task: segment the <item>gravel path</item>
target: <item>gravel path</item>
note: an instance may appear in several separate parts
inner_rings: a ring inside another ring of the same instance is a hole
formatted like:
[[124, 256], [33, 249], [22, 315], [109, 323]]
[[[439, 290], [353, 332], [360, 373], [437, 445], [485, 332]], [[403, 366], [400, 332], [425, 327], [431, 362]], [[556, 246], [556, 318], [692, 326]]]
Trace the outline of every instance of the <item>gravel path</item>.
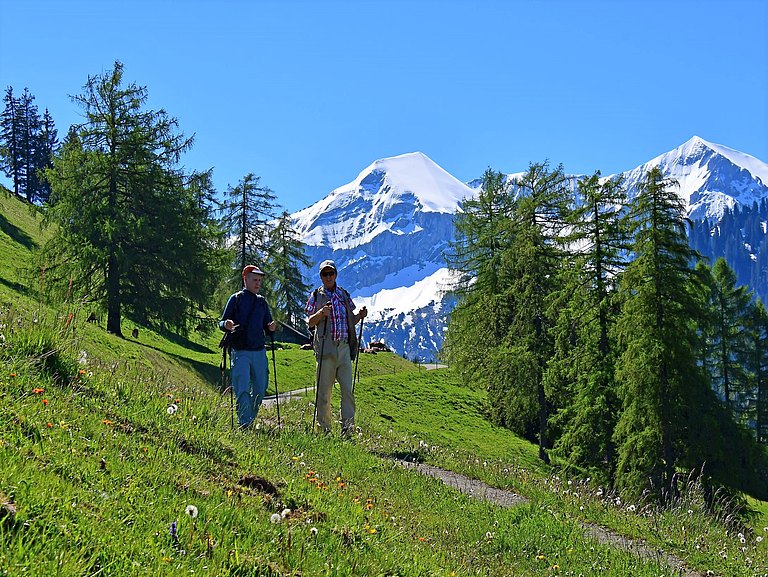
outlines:
[[[526, 498], [511, 491], [494, 488], [480, 481], [431, 465], [398, 459], [394, 459], [396, 463], [401, 466], [438, 479], [448, 486], [479, 500], [485, 500], [503, 507], [511, 507], [529, 502]], [[641, 540], [634, 540], [615, 533], [603, 527], [586, 523], [580, 523], [586, 534], [601, 543], [613, 546], [635, 554], [640, 558], [657, 561], [673, 568], [676, 574], [681, 577], [701, 577], [707, 575], [712, 577], [713, 573], [702, 573], [689, 569], [680, 557], [653, 548]]]
[[[525, 503], [529, 500], [513, 491], [498, 489], [480, 481], [436, 466], [399, 459], [394, 462], [403, 467], [437, 479], [450, 487], [479, 500], [484, 500], [503, 507], [511, 507]], [[702, 573], [689, 569], [680, 557], [653, 548], [641, 540], [634, 540], [615, 533], [601, 526], [585, 523], [580, 523], [586, 534], [600, 543], [614, 546], [635, 554], [640, 558], [657, 561], [671, 567], [679, 577], [693, 577], [714, 576], [714, 573]], [[308, 391], [314, 391], [314, 386], [279, 394], [280, 402], [287, 402], [296, 397], [304, 396]], [[273, 406], [276, 402], [276, 398], [273, 394], [262, 401], [265, 406]]]

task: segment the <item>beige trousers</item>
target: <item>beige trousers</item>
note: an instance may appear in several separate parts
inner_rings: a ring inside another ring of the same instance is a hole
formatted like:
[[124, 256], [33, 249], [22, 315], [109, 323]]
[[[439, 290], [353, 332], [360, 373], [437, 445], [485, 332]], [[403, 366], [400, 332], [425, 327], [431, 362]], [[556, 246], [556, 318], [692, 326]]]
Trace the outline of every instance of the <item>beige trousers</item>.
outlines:
[[317, 422], [321, 431], [330, 432], [331, 428], [331, 397], [334, 381], [338, 381], [341, 389], [341, 425], [343, 434], [351, 433], [354, 428], [355, 402], [352, 388], [353, 384], [352, 365], [349, 346], [346, 342], [341, 341], [336, 343], [328, 342], [325, 347], [335, 346], [337, 355], [333, 356], [327, 356], [322, 359], [322, 365], [318, 361], [316, 369], [320, 371], [318, 378], [317, 403]]

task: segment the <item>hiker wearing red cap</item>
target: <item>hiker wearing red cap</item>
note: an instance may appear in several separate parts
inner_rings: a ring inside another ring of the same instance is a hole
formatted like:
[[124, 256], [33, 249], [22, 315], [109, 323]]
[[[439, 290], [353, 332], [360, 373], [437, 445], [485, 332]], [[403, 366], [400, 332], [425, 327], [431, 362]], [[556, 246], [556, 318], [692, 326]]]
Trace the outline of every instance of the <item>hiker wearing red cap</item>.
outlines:
[[239, 424], [243, 428], [249, 427], [255, 419], [266, 392], [269, 369], [265, 347], [265, 331], [274, 332], [277, 327], [265, 298], [258, 294], [265, 273], [256, 265], [248, 265], [243, 270], [244, 289], [230, 296], [219, 323], [221, 330], [228, 332], [231, 354], [231, 382], [237, 401], [237, 411]]

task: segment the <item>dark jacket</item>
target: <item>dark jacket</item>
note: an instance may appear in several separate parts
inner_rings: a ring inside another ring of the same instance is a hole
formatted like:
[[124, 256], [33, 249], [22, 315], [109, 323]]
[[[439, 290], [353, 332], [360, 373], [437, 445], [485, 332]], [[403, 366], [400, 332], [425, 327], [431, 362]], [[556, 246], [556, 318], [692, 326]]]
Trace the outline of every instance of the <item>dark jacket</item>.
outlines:
[[219, 324], [220, 329], [224, 330], [224, 322], [230, 318], [239, 327], [232, 333], [230, 347], [237, 350], [262, 350], [265, 346], [265, 332], [269, 330], [266, 326], [273, 321], [266, 299], [262, 296], [244, 289], [230, 296]]

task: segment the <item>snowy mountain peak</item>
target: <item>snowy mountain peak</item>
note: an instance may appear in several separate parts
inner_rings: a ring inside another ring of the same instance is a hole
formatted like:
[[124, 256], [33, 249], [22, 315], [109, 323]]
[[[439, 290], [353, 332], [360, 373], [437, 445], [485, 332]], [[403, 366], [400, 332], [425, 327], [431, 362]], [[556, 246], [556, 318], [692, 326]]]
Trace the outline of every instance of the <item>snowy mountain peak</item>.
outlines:
[[768, 195], [768, 165], [749, 155], [721, 145], [709, 142], [696, 135], [678, 147], [657, 157], [623, 175], [628, 188], [631, 192], [651, 168], [660, 167], [665, 175], [677, 181], [679, 185], [679, 194], [687, 204], [689, 216], [694, 219], [711, 218], [719, 219], [727, 209], [732, 209], [736, 204], [749, 205]]
[[423, 211], [432, 212], [454, 213], [464, 198], [473, 195], [473, 191], [434, 162], [426, 155], [420, 152], [413, 152], [375, 161], [359, 174], [356, 180], [349, 185], [366, 188], [373, 183], [388, 187], [393, 195], [412, 194], [420, 204]]
[[355, 180], [334, 190], [322, 200], [293, 215], [295, 227], [309, 245], [330, 247], [335, 250], [346, 249], [366, 244], [383, 233], [398, 235], [411, 235], [423, 229], [423, 216], [432, 213], [453, 215], [464, 198], [472, 196], [474, 192], [419, 151], [375, 161], [360, 173]]

